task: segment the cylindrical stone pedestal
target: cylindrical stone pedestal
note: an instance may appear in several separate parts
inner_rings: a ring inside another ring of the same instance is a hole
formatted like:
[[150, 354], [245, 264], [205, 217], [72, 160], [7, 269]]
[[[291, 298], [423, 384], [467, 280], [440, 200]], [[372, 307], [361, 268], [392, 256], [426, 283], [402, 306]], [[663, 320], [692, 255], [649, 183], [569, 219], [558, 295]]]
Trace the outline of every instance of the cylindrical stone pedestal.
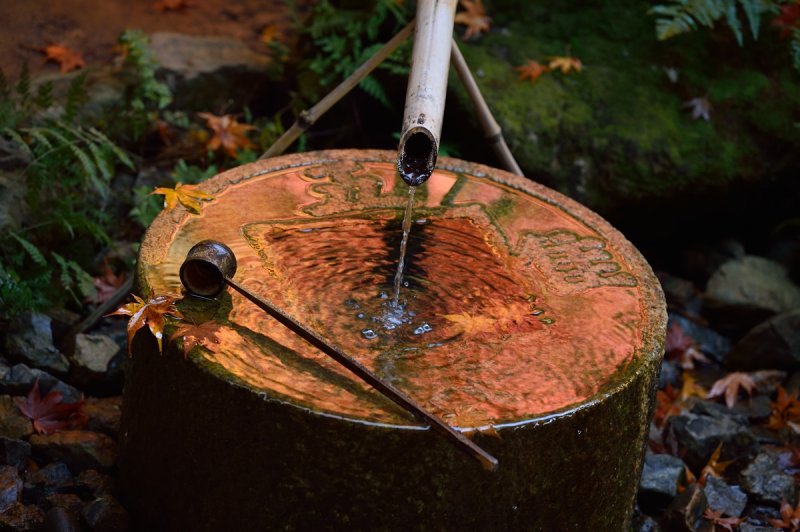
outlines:
[[162, 356], [146, 331], [136, 336], [125, 388], [120, 462], [123, 497], [142, 530], [623, 530], [628, 526], [638, 482], [666, 324], [664, 297], [650, 268], [633, 246], [597, 215], [560, 194], [503, 171], [443, 157], [430, 180], [416, 191], [406, 276], [397, 308], [390, 305], [407, 187], [396, 175], [394, 151], [329, 151], [279, 157], [247, 165], [211, 178], [202, 188], [215, 196], [197, 216], [179, 208], [162, 213], [149, 229], [140, 251], [138, 293], [182, 294], [178, 271], [190, 247], [199, 240], [215, 239], [233, 248], [239, 265], [236, 281], [270, 300], [481, 445], [500, 460], [499, 470], [491, 473], [236, 293], [225, 292], [212, 301], [187, 297], [178, 304], [189, 322], [202, 323], [207, 337], [184, 358], [180, 342], [167, 342]]

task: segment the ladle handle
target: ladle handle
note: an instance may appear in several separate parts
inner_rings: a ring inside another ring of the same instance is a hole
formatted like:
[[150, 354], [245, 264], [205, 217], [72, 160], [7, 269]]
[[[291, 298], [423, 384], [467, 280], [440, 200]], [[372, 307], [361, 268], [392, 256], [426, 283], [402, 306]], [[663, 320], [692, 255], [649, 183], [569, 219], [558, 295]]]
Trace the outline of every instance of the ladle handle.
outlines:
[[308, 330], [290, 316], [264, 299], [248, 290], [226, 276], [224, 281], [232, 288], [312, 345], [341, 364], [361, 379], [438, 432], [445, 436], [460, 449], [479, 461], [486, 470], [493, 471], [498, 468], [498, 460], [435, 415], [427, 411], [398, 389], [381, 379], [360, 363], [347, 355], [337, 347], [330, 344], [312, 331]]

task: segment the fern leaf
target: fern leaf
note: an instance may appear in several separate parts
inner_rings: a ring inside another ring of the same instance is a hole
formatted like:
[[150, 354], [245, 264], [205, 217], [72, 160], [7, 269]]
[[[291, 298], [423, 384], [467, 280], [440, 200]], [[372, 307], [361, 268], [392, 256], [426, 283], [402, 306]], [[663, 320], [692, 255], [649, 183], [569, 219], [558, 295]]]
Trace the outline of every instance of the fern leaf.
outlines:
[[104, 134], [95, 128], [91, 127], [88, 132], [107, 149], [114, 153], [114, 154], [120, 162], [129, 168], [134, 170], [135, 166], [127, 153], [118, 146]]
[[383, 86], [372, 76], [367, 76], [359, 83], [359, 87], [376, 100], [391, 110], [392, 104]]
[[10, 234], [21, 246], [24, 250], [38, 266], [47, 267], [47, 262], [44, 256], [38, 248], [38, 247], [26, 239], [14, 232], [10, 232]]
[[85, 87], [85, 82], [87, 73], [85, 70], [75, 77], [70, 83], [67, 93], [66, 101], [64, 107], [63, 120], [68, 123], [73, 121], [78, 111], [87, 98], [87, 93]]
[[20, 98], [21, 103], [24, 103], [30, 95], [30, 74], [26, 61], [21, 68], [20, 76], [16, 84], [15, 89], [17, 93]]
[[10, 139], [19, 146], [19, 147], [23, 152], [30, 157], [33, 155], [30, 147], [19, 134], [17, 131], [11, 128], [5, 128], [2, 130], [2, 134]]
[[68, 263], [61, 255], [55, 252], [51, 252], [52, 255], [59, 267], [59, 280], [64, 288], [71, 291], [72, 285], [73, 283]]
[[762, 0], [740, 0], [741, 5], [749, 24], [752, 35], [755, 40], [758, 40], [761, 21], [761, 14], [768, 9]]
[[53, 91], [53, 83], [49, 81], [38, 86], [36, 95], [33, 100], [33, 103], [40, 109], [46, 109], [52, 106], [54, 101], [52, 93]]
[[726, 6], [725, 13], [726, 21], [733, 32], [739, 46], [743, 46], [744, 44], [742, 29], [741, 24], [739, 20], [735, 3], [732, 2]]
[[40, 128], [36, 127], [34, 128], [28, 128], [21, 130], [30, 135], [34, 143], [34, 149], [37, 149], [37, 151], [41, 151], [42, 148], [48, 150], [53, 150], [53, 145], [44, 133], [47, 130], [44, 128]]

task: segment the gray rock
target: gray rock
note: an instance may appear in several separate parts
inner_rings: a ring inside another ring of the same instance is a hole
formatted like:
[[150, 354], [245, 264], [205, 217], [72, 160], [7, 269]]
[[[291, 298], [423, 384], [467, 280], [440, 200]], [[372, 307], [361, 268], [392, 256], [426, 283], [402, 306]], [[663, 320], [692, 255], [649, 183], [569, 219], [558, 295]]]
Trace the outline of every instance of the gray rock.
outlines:
[[30, 444], [23, 440], [4, 437], [0, 437], [0, 464], [5, 465], [13, 466], [20, 470], [26, 467], [28, 458], [30, 457], [31, 449]]
[[[49, 510], [45, 516], [43, 525], [40, 532], [80, 532], [81, 528], [77, 519], [71, 515], [70, 511], [60, 506], [54, 506]], [[80, 500], [76, 496], [71, 496], [76, 498], [78, 502], [82, 504]], [[60, 495], [54, 495], [54, 497]]]
[[105, 496], [96, 499], [86, 506], [82, 514], [84, 520], [92, 532], [112, 532], [128, 530], [130, 526], [127, 512], [117, 500], [111, 496]]
[[765, 258], [754, 256], [747, 256], [726, 262], [709, 279], [706, 289], [706, 313], [716, 324], [727, 332], [742, 334], [757, 324], [777, 314], [800, 309], [800, 289], [792, 282], [783, 266]]
[[11, 322], [6, 338], [6, 349], [10, 357], [35, 367], [57, 372], [66, 372], [68, 368], [68, 360], [54, 347], [51, 326], [51, 318], [43, 314], [32, 312], [25, 312]]
[[750, 429], [750, 425], [746, 417], [735, 413], [721, 405], [706, 401], [697, 401], [690, 410], [676, 415], [668, 419], [667, 430], [673, 434], [682, 447], [686, 449], [685, 461], [693, 470], [699, 470], [704, 466], [719, 443], [723, 442], [722, 460], [750, 454], [756, 445], [756, 438]]
[[14, 395], [27, 395], [30, 390], [37, 379], [39, 380], [39, 388], [41, 393], [45, 394], [53, 390], [60, 392], [63, 396], [63, 402], [70, 403], [82, 400], [83, 394], [75, 388], [65, 383], [42, 370], [31, 368], [24, 364], [17, 364], [10, 369], [0, 380], [0, 393], [4, 393]]
[[23, 219], [27, 211], [27, 204], [25, 200], [26, 191], [25, 178], [21, 172], [4, 171], [0, 169], [0, 233], [5, 235], [12, 231], [18, 230]]
[[635, 513], [632, 520], [632, 530], [636, 532], [661, 532], [661, 528], [656, 520], [649, 516], [639, 513]]
[[709, 522], [703, 518], [703, 514], [708, 505], [706, 497], [701, 487], [697, 484], [692, 484], [682, 493], [675, 497], [665, 512], [664, 517], [665, 530], [675, 531], [698, 532], [710, 532], [712, 528]]
[[793, 477], [785, 473], [778, 463], [778, 458], [774, 453], [760, 452], [755, 458], [740, 474], [742, 487], [759, 501], [779, 505], [784, 500], [793, 501], [795, 496], [796, 488]]
[[78, 472], [87, 469], [107, 469], [114, 465], [116, 458], [116, 444], [111, 438], [104, 434], [90, 431], [70, 430], [47, 435], [36, 434], [31, 437], [30, 441], [34, 454], [53, 460], [62, 461], [68, 465], [71, 471]]
[[16, 503], [4, 512], [0, 512], [0, 530], [12, 530], [16, 532], [35, 531], [39, 531], [44, 519], [44, 514], [42, 510], [34, 505], [24, 505], [20, 503]]
[[681, 371], [674, 362], [665, 359], [662, 360], [660, 373], [659, 374], [659, 383], [658, 385], [659, 389], [664, 389], [668, 384], [673, 388], [680, 389], [681, 383]]
[[682, 316], [670, 312], [669, 317], [670, 324], [677, 323], [686, 335], [694, 339], [698, 349], [718, 362], [723, 361], [725, 356], [731, 348], [731, 341], [727, 338], [712, 330]]
[[692, 305], [698, 296], [698, 291], [691, 281], [674, 276], [664, 272], [658, 272], [657, 276], [663, 289], [668, 306], [670, 310], [674, 310], [681, 311]]
[[84, 491], [94, 498], [101, 497], [108, 494], [114, 494], [115, 490], [115, 486], [114, 479], [110, 476], [93, 469], [89, 469], [80, 473], [76, 480], [77, 485]]
[[233, 101], [233, 107], [239, 107], [253, 97], [254, 87], [268, 82], [268, 70], [272, 62], [269, 57], [254, 52], [241, 41], [226, 37], [195, 36], [166, 32], [151, 34], [149, 47], [160, 66], [159, 75], [165, 79], [176, 99], [175, 104], [179, 109], [204, 110], [219, 108], [219, 104], [227, 100]]
[[76, 382], [87, 384], [93, 382], [101, 381], [105, 378], [110, 362], [120, 350], [116, 342], [108, 336], [93, 334], [78, 334], [75, 338], [75, 349], [72, 359], [71, 375]]
[[116, 438], [119, 432], [121, 413], [121, 397], [114, 397], [100, 398], [88, 397], [84, 403], [83, 412], [89, 419], [87, 429], [95, 431], [102, 432]]
[[14, 504], [18, 502], [21, 496], [23, 484], [16, 467], [10, 466], [0, 466], [0, 513], [4, 512]]
[[724, 515], [731, 516], [740, 517], [746, 506], [747, 502], [747, 495], [737, 486], [730, 486], [723, 480], [717, 477], [711, 475], [707, 478], [704, 490], [710, 509], [721, 511]]
[[735, 413], [747, 416], [752, 421], [757, 421], [766, 420], [771, 415], [771, 402], [769, 397], [765, 395], [758, 395], [736, 403], [733, 409]]
[[34, 472], [27, 474], [25, 485], [26, 489], [47, 488], [55, 488], [59, 489], [71, 486], [73, 485], [73, 477], [67, 465], [62, 462], [55, 462], [47, 465]]
[[792, 370], [800, 368], [800, 310], [781, 314], [758, 325], [752, 329], [739, 341], [735, 345], [725, 358], [724, 363], [728, 368], [739, 371], [750, 371], [760, 369], [771, 369]]
[[642, 474], [639, 485], [638, 500], [642, 509], [649, 513], [656, 513], [663, 510], [678, 493], [678, 486], [685, 474], [683, 461], [679, 458], [669, 455], [648, 453], [645, 457]]

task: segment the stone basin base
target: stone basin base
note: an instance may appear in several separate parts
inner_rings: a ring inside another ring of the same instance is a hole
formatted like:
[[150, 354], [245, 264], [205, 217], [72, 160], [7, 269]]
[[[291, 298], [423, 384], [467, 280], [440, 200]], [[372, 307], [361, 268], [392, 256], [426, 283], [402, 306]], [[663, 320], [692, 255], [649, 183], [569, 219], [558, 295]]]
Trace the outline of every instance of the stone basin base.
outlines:
[[[180, 293], [176, 269], [192, 242], [216, 237], [235, 249], [241, 265], [236, 278], [276, 299], [290, 312], [305, 319], [329, 334], [374, 371], [389, 374], [425, 407], [466, 432], [501, 462], [498, 471], [491, 473], [342, 370], [285, 335], [249, 304], [230, 292], [211, 302], [184, 300], [184, 315], [220, 323], [219, 342], [193, 349], [186, 361], [178, 344], [168, 343], [162, 356], [148, 333], [136, 334], [125, 385], [120, 462], [123, 496], [138, 527], [144, 530], [446, 530], [624, 530], [629, 526], [644, 450], [666, 323], [663, 296], [652, 272], [636, 250], [601, 218], [559, 194], [499, 170], [443, 158], [427, 192], [421, 190], [422, 212], [436, 221], [455, 219], [451, 211], [485, 217], [488, 242], [498, 263], [520, 269], [514, 282], [535, 293], [536, 310], [530, 315], [496, 318], [500, 339], [489, 337], [479, 321], [431, 315], [432, 335], [441, 335], [417, 357], [400, 357], [390, 368], [382, 358], [394, 345], [388, 333], [374, 341], [345, 337], [346, 325], [322, 298], [309, 298], [290, 257], [273, 255], [295, 246], [282, 225], [290, 214], [304, 217], [304, 227], [322, 228], [332, 216], [353, 217], [346, 209], [369, 205], [383, 213], [402, 208], [403, 190], [393, 189], [392, 152], [335, 151], [287, 156], [247, 165], [213, 178], [203, 188], [216, 196], [199, 217], [177, 210], [162, 214], [147, 233], [140, 256], [138, 292]], [[436, 243], [428, 254], [423, 242], [418, 253], [426, 278], [437, 278]], [[269, 196], [275, 215], [247, 209], [248, 197]], [[488, 343], [499, 348], [481, 363], [462, 367]], [[233, 230], [228, 234], [214, 224], [223, 211]], [[295, 199], [278, 197], [278, 190], [294, 190]], [[485, 301], [474, 295], [469, 308], [481, 308]], [[528, 346], [508, 352], [499, 350], [506, 345]], [[514, 295], [503, 309], [520, 306]], [[235, 198], [243, 207], [226, 211]], [[371, 180], [384, 180], [372, 190]]]

